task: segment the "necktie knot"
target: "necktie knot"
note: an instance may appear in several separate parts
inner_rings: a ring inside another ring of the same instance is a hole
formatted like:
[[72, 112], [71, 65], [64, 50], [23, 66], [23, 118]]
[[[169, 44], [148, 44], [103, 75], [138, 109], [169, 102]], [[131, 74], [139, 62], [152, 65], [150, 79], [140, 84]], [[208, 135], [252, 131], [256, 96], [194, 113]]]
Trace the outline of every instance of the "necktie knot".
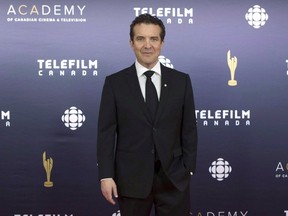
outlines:
[[154, 72], [155, 71], [147, 71], [143, 74], [148, 78], [151, 78], [153, 76]]

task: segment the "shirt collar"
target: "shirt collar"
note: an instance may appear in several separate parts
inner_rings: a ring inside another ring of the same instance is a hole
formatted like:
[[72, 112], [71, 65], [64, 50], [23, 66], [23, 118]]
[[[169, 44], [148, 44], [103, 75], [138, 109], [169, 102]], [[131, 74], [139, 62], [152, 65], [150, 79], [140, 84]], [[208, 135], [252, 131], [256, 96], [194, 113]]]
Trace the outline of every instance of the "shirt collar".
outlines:
[[[138, 77], [142, 76], [145, 72], [149, 70], [138, 62], [136, 58], [135, 64], [137, 75]], [[161, 66], [159, 61], [158, 61], [155, 66], [151, 69], [150, 70], [155, 72], [156, 73], [161, 76]]]

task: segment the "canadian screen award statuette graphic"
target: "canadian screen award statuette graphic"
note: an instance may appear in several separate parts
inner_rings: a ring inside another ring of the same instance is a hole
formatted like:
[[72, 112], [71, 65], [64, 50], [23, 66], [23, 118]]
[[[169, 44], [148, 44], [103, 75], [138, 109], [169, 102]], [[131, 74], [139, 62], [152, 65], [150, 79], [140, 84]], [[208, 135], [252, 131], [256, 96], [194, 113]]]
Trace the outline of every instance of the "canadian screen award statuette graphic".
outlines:
[[62, 121], [66, 127], [70, 128], [71, 130], [75, 130], [81, 127], [82, 127], [83, 123], [85, 122], [86, 118], [82, 111], [83, 110], [81, 110], [74, 106], [73, 106], [66, 110], [62, 116]]
[[46, 174], [46, 179], [48, 179], [44, 182], [44, 186], [47, 187], [53, 187], [53, 182], [51, 180], [51, 174], [53, 167], [53, 159], [51, 157], [47, 159], [46, 154], [46, 152], [44, 152], [43, 155], [43, 164]]
[[224, 179], [228, 178], [230, 173], [232, 172], [232, 168], [229, 163], [230, 162], [226, 161], [222, 158], [218, 158], [217, 160], [212, 162], [211, 166], [209, 168], [209, 172], [211, 173], [212, 177], [219, 181], [223, 181]]
[[248, 24], [252, 26], [253, 28], [258, 29], [263, 26], [264, 26], [268, 19], [268, 14], [267, 14], [265, 9], [258, 5], [254, 5], [253, 7], [249, 9], [247, 13], [245, 15], [245, 19], [247, 20]]
[[235, 86], [237, 85], [237, 81], [235, 79], [235, 72], [237, 67], [238, 61], [237, 57], [235, 56], [231, 58], [231, 54], [230, 49], [227, 53], [227, 61], [230, 72], [230, 77], [232, 78], [228, 81], [228, 85], [231, 86]]

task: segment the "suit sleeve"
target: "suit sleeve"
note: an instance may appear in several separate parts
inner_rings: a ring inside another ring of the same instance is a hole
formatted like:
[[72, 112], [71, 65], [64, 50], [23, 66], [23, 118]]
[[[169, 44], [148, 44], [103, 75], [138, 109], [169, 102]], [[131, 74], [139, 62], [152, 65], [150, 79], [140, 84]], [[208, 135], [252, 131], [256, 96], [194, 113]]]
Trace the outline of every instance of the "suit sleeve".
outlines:
[[195, 112], [195, 107], [192, 86], [191, 81], [189, 75], [187, 74], [186, 82], [186, 86], [185, 99], [183, 110], [182, 129], [182, 141], [183, 161], [185, 166], [188, 171], [191, 172], [195, 173], [196, 166], [197, 148], [197, 143], [198, 139], [197, 134], [197, 130]]
[[116, 106], [112, 87], [111, 82], [107, 76], [104, 85], [101, 100], [99, 113], [98, 124], [97, 149], [98, 174], [99, 179], [108, 178], [114, 178], [114, 154], [116, 135], [117, 122], [116, 113]]

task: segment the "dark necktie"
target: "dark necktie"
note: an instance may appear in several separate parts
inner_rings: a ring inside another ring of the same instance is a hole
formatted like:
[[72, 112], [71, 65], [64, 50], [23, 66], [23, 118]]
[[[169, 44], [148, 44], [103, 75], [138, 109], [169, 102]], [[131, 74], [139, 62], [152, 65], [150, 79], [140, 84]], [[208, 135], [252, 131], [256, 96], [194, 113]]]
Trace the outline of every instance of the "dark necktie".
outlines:
[[147, 71], [143, 74], [147, 77], [146, 84], [145, 96], [146, 98], [146, 103], [153, 119], [155, 118], [156, 113], [158, 105], [158, 98], [156, 89], [151, 79], [151, 78], [154, 73], [153, 71]]

